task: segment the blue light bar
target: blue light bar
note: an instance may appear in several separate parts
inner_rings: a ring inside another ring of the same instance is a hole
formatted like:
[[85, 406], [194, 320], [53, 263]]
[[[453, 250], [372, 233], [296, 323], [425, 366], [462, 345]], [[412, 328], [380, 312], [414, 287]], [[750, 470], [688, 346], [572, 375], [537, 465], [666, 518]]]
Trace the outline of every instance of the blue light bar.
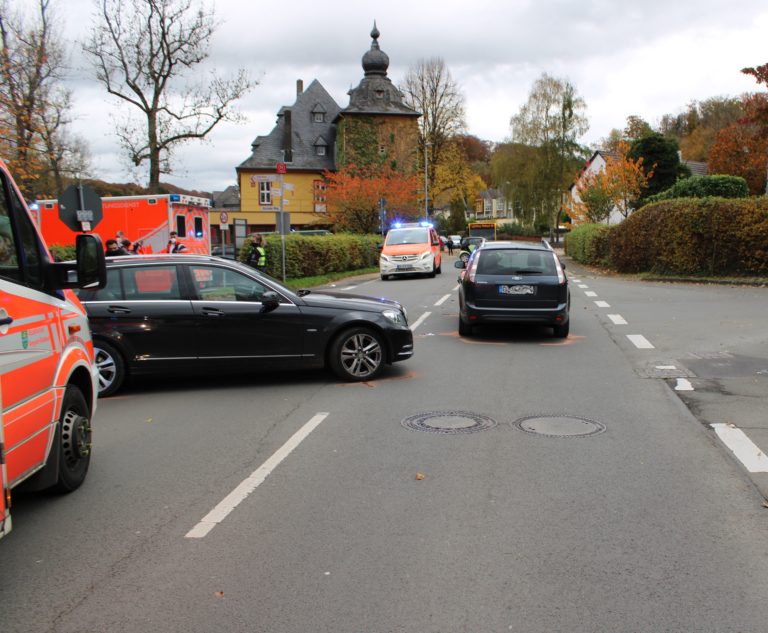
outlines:
[[171, 194], [170, 197], [170, 201], [177, 202], [178, 202], [181, 200], [181, 196], [178, 194]]

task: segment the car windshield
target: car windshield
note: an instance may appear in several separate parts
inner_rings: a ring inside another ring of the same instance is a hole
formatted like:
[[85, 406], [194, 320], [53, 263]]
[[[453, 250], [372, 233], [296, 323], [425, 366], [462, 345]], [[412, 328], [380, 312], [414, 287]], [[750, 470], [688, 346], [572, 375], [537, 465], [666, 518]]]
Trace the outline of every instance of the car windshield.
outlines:
[[428, 242], [428, 230], [425, 228], [420, 228], [416, 228], [391, 230], [387, 235], [386, 240], [386, 245], [422, 244]]
[[491, 250], [480, 253], [477, 269], [477, 275], [542, 275], [553, 276], [557, 274], [554, 259], [549, 252], [514, 249], [509, 250]]

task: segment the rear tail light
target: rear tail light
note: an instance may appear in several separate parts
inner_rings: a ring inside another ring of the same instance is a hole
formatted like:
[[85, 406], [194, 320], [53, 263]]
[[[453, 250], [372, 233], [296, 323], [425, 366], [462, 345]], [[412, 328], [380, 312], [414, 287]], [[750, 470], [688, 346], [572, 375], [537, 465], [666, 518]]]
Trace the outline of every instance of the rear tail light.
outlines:
[[473, 283], [475, 282], [476, 272], [478, 263], [481, 253], [475, 252], [473, 256], [470, 261], [471, 262], [469, 271], [468, 272], [470, 282]]
[[558, 277], [558, 281], [560, 285], [564, 285], [566, 283], [566, 279], [565, 274], [562, 267], [559, 259], [556, 254], [553, 253], [556, 268]]

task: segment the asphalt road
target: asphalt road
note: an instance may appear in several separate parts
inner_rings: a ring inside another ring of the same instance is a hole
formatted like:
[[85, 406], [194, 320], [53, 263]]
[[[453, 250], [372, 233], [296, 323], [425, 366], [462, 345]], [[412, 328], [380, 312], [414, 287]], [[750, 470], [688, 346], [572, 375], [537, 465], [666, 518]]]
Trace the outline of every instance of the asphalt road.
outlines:
[[[680, 378], [693, 386], [692, 399], [719, 378], [703, 377], [708, 367], [762, 382], [760, 358], [768, 358], [765, 336], [752, 320], [766, 303], [766, 289], [645, 284], [594, 275], [569, 263], [573, 299], [571, 335], [565, 342], [553, 338], [546, 328], [489, 329], [468, 340], [457, 336], [456, 273], [448, 267], [436, 279], [366, 280], [337, 284], [358, 293], [391, 296], [406, 303], [417, 344], [413, 359], [389, 368], [376, 383], [346, 385], [324, 372], [147, 381], [99, 404], [93, 466], [85, 487], [69, 497], [15, 496], [13, 533], [0, 542], [0, 631], [7, 632], [185, 631], [342, 632], [765, 631], [768, 618], [768, 515], [754, 478], [700, 416], [693, 415], [676, 390]], [[732, 371], [705, 361], [731, 361]]]

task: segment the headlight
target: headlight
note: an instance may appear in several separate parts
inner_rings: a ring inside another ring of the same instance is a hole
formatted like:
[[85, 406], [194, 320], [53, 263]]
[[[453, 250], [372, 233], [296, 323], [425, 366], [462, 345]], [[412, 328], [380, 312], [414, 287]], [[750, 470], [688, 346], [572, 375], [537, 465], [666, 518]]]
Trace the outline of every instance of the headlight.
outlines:
[[390, 260], [388, 256], [381, 254], [380, 256], [380, 260], [385, 262], [389, 262]]
[[427, 259], [427, 258], [432, 256], [431, 250], [429, 251], [427, 251], [421, 254], [420, 259]]
[[400, 325], [407, 326], [407, 321], [404, 313], [397, 310], [386, 310], [382, 312], [383, 316], [394, 323]]

